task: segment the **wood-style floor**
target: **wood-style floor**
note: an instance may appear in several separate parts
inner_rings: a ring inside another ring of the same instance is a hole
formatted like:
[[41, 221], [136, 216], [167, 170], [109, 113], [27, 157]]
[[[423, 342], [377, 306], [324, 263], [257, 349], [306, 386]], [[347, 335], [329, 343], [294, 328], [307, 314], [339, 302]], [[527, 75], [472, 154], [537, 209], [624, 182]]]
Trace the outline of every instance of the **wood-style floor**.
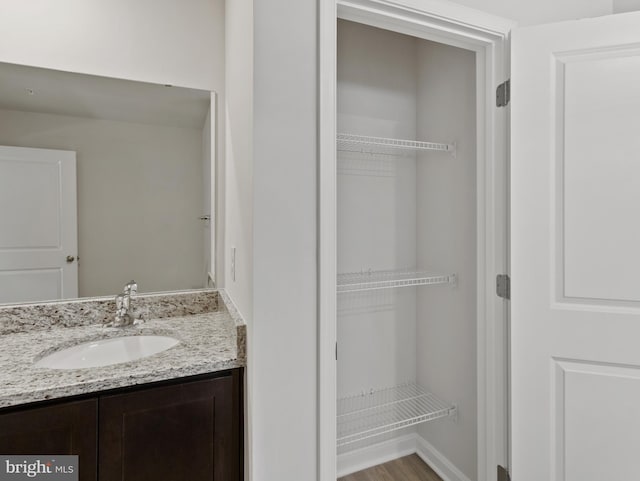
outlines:
[[368, 469], [351, 474], [341, 478], [337, 481], [442, 481], [440, 477], [426, 464], [415, 453], [408, 456], [391, 461], [387, 463], [372, 467]]

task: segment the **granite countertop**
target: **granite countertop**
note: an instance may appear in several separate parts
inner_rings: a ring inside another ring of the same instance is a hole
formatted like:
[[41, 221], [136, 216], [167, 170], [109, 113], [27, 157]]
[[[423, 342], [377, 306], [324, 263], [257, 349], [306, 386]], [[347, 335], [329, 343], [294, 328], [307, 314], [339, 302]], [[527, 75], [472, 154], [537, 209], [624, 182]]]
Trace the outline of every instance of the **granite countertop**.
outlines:
[[[168, 312], [163, 313], [161, 318], [152, 318], [142, 324], [125, 328], [75, 322], [43, 322], [44, 328], [37, 323], [31, 328], [12, 329], [0, 335], [0, 408], [148, 383], [225, 370], [245, 366], [245, 326], [227, 295], [215, 290], [215, 295], [221, 298], [222, 302], [215, 301], [215, 310], [192, 314], [173, 316]], [[174, 337], [180, 341], [177, 345], [167, 350], [138, 360], [101, 367], [77, 369], [54, 369], [35, 367], [34, 362], [51, 352], [87, 341], [132, 335], [162, 335]], [[30, 317], [21, 312], [19, 321], [24, 324], [24, 319]], [[34, 312], [34, 306], [27, 307]], [[4, 314], [0, 308], [0, 318]]]

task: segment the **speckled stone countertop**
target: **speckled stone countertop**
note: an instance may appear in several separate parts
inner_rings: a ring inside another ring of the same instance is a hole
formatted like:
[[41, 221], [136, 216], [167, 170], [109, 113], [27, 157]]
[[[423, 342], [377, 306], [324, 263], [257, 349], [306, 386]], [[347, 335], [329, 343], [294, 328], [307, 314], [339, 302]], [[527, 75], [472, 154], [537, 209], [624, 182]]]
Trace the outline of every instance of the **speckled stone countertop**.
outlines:
[[[198, 292], [196, 301], [189, 292], [154, 296], [161, 305], [170, 295], [172, 305], [180, 307], [171, 311], [164, 310], [161, 318], [152, 318], [140, 325], [123, 328], [103, 327], [101, 323], [67, 322], [72, 316], [52, 322], [50, 318], [38, 321], [30, 316], [41, 315], [54, 305], [61, 306], [68, 314], [71, 302], [84, 311], [83, 301], [25, 305], [25, 310], [30, 310], [31, 314], [27, 314], [18, 307], [0, 307], [0, 319], [4, 320], [5, 331], [0, 330], [0, 408], [141, 384], [215, 372], [245, 366], [246, 327], [226, 292], [204, 291], [208, 308], [197, 308], [194, 314], [185, 313], [185, 305], [203, 303], [203, 291]], [[87, 341], [133, 335], [164, 335], [174, 337], [180, 341], [177, 345], [165, 351], [138, 360], [101, 367], [66, 370], [34, 367], [33, 362], [54, 351]], [[153, 305], [148, 296], [140, 296], [146, 298], [145, 305]], [[85, 301], [96, 304], [96, 299]]]

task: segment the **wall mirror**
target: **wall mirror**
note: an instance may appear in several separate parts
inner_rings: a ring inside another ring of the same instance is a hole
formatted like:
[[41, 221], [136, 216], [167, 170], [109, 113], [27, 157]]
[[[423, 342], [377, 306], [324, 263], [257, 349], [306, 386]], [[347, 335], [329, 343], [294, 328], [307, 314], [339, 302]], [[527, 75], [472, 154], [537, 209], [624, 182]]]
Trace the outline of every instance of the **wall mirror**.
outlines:
[[0, 303], [19, 303], [117, 294], [128, 280], [136, 279], [141, 293], [208, 287], [211, 280], [215, 237], [212, 205], [215, 170], [215, 94], [205, 91], [0, 63]]

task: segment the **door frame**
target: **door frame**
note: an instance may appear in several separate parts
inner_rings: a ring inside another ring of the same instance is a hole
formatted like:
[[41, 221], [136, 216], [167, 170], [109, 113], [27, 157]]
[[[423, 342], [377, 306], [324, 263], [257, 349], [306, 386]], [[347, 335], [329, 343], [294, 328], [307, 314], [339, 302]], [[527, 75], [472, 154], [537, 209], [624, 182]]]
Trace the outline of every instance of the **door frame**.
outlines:
[[476, 51], [477, 151], [477, 286], [477, 334], [478, 458], [477, 481], [494, 480], [497, 464], [508, 466], [508, 426], [507, 417], [508, 363], [507, 340], [508, 303], [495, 295], [495, 275], [508, 273], [508, 109], [495, 107], [495, 87], [509, 77], [509, 33], [515, 22], [455, 4], [431, 0], [321, 0], [319, 4], [318, 107], [318, 421], [318, 481], [335, 481], [337, 476], [336, 427], [337, 365], [336, 361], [337, 337], [337, 297], [336, 292], [337, 262], [337, 202], [336, 129], [337, 17], [470, 50]]

